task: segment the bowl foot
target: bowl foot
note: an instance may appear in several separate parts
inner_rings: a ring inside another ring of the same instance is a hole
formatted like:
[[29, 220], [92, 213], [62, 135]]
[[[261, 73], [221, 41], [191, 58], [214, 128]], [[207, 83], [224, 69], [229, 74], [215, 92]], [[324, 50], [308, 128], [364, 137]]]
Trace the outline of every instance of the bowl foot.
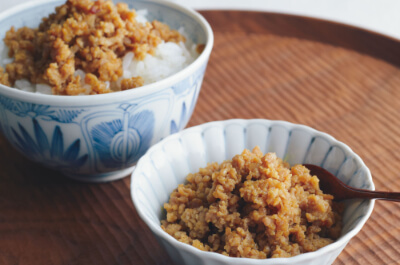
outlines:
[[132, 166], [132, 167], [125, 169], [117, 171], [95, 174], [79, 174], [67, 173], [63, 173], [65, 176], [79, 181], [86, 182], [97, 183], [101, 183], [108, 182], [120, 179], [128, 176], [132, 173], [136, 166]]

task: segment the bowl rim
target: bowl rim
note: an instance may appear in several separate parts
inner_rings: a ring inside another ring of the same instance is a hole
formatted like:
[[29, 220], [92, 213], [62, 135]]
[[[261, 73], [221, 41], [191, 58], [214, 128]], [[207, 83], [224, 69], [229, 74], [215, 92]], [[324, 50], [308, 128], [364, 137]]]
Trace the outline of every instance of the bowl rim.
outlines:
[[[343, 235], [339, 239], [332, 243], [315, 251], [301, 254], [293, 257], [286, 258], [258, 259], [231, 257], [224, 256], [218, 253], [203, 251], [192, 246], [179, 241], [161, 229], [160, 225], [155, 225], [152, 220], [142, 212], [139, 202], [134, 192], [134, 187], [139, 178], [135, 173], [135, 169], [131, 175], [131, 198], [137, 212], [143, 221], [155, 235], [165, 240], [175, 247], [183, 251], [192, 253], [197, 256], [201, 255], [206, 259], [216, 260], [221, 262], [229, 260], [229, 264], [252, 264], [256, 265], [281, 264], [294, 264], [297, 262], [301, 262], [320, 257], [342, 247], [345, 247], [350, 240], [360, 231], [370, 216], [374, 208], [375, 200], [369, 200], [367, 213], [359, 220], [354, 228]], [[366, 179], [371, 185], [371, 190], [375, 190], [375, 188], [370, 171], [358, 154], [357, 154], [347, 145], [328, 134], [317, 130], [308, 126], [280, 120], [256, 119], [229, 119], [209, 122], [185, 129], [177, 133], [170, 135], [151, 147], [138, 161], [137, 166], [139, 166], [153, 151], [161, 146], [166, 142], [172, 139], [179, 139], [180, 136], [187, 133], [203, 131], [208, 128], [217, 126], [224, 127], [234, 124], [248, 125], [255, 122], [272, 125], [279, 125], [293, 129], [298, 128], [309, 132], [316, 136], [320, 136], [325, 138], [339, 146], [348, 152], [352, 153], [354, 157], [366, 171]]]
[[[0, 95], [6, 96], [17, 100], [33, 102], [39, 104], [48, 104], [64, 106], [78, 106], [83, 104], [88, 105], [96, 105], [104, 103], [114, 102], [123, 98], [129, 98], [147, 95], [167, 89], [178, 82], [183, 80], [192, 74], [201, 67], [206, 64], [213, 48], [214, 38], [213, 32], [211, 27], [205, 18], [201, 14], [187, 6], [164, 0], [134, 0], [134, 2], [147, 2], [154, 3], [171, 8], [183, 13], [193, 19], [204, 30], [206, 39], [204, 50], [192, 63], [173, 75], [156, 82], [139, 87], [134, 89], [105, 94], [69, 96], [65, 95], [49, 95], [29, 92], [10, 87], [0, 84]], [[0, 12], [0, 21], [3, 21], [10, 17], [34, 7], [43, 5], [56, 4], [62, 0], [36, 0], [20, 4], [4, 12]]]

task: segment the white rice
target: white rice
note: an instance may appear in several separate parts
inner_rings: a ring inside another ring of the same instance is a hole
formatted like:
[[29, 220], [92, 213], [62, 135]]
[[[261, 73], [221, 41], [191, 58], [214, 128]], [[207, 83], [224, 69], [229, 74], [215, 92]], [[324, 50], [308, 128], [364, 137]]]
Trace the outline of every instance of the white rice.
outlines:
[[136, 15], [136, 21], [140, 23], [141, 23], [145, 24], [144, 23], [148, 22], [147, 17], [148, 13], [147, 9], [143, 9], [141, 10], [137, 10], [136, 13], [137, 17]]
[[0, 67], [1, 67], [5, 68], [6, 64], [10, 63], [14, 60], [12, 58], [8, 58], [8, 48], [4, 43], [0, 41], [0, 58], [5, 58], [1, 60], [0, 61]]
[[165, 43], [159, 44], [155, 51], [154, 55], [148, 55], [141, 61], [136, 60], [133, 53], [127, 53], [123, 59], [123, 76], [119, 79], [141, 76], [144, 80], [144, 84], [149, 84], [165, 78], [179, 71], [191, 63], [197, 56], [190, 51], [189, 51], [183, 43], [178, 44], [170, 42]]
[[[178, 31], [187, 39], [186, 43], [182, 43], [177, 44], [172, 42], [163, 43], [159, 44], [155, 50], [155, 54], [153, 55], [148, 54], [142, 61], [137, 60], [132, 52], [128, 52], [122, 59], [123, 75], [115, 82], [106, 82], [107, 88], [110, 87], [116, 91], [120, 90], [121, 81], [126, 78], [138, 77], [139, 76], [143, 78], [145, 85], [161, 80], [178, 72], [194, 61], [198, 56], [196, 49], [196, 45], [191, 42], [185, 35], [184, 29], [180, 28]], [[45, 84], [32, 84], [27, 80], [24, 79], [15, 81], [15, 88], [26, 91], [52, 95], [51, 87]], [[6, 58], [0, 61], [0, 66], [5, 67], [5, 65], [13, 61], [13, 59], [7, 57], [8, 49], [2, 42], [0, 45], [0, 58]], [[75, 71], [75, 76], [79, 75], [83, 86], [88, 93], [91, 89], [90, 85], [84, 84], [84, 82], [86, 73], [79, 69]], [[136, 11], [137, 16], [136, 20], [141, 23], [146, 23], [147, 10], [140, 10]]]

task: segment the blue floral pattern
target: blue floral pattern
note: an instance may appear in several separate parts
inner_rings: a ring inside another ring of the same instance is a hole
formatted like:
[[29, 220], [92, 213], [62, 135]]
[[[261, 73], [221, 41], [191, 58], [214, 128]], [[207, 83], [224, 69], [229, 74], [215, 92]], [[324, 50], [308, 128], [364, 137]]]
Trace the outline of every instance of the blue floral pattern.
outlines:
[[129, 110], [130, 106], [124, 107], [125, 111], [122, 119], [117, 119], [107, 122], [103, 122], [93, 127], [90, 133], [93, 140], [93, 147], [104, 167], [111, 169], [112, 168], [121, 168], [132, 165], [135, 162], [145, 153], [150, 146], [150, 144], [153, 134], [155, 118], [152, 112], [146, 110], [133, 115], [132, 116]]
[[177, 95], [181, 95], [190, 90], [190, 84], [189, 80], [185, 80], [172, 87], [173, 92]]
[[171, 121], [171, 125], [170, 132], [171, 134], [176, 133], [183, 129], [186, 124], [186, 115], [187, 117], [186, 109], [186, 105], [187, 104], [183, 103], [182, 108], [180, 119], [180, 120], [178, 124], [173, 120]]
[[13, 128], [11, 129], [16, 140], [15, 145], [27, 156], [45, 164], [50, 161], [51, 166], [56, 169], [68, 170], [72, 167], [77, 168], [81, 167], [86, 161], [89, 156], [86, 154], [79, 157], [80, 147], [80, 139], [75, 140], [64, 152], [64, 141], [62, 132], [59, 126], [55, 126], [50, 145], [50, 139], [48, 139], [43, 129], [35, 118], [32, 119], [34, 131], [34, 136], [31, 136], [26, 129], [18, 122], [19, 133]]
[[73, 123], [78, 116], [84, 111], [83, 109], [75, 110], [71, 110], [55, 109], [48, 105], [41, 105], [11, 100], [0, 96], [0, 104], [4, 106], [4, 108], [10, 111], [16, 115], [20, 117], [27, 117], [36, 118], [40, 117], [44, 120], [49, 120], [56, 121], [62, 123]]
[[21, 117], [31, 117], [46, 116], [50, 116], [54, 114], [54, 111], [50, 109], [50, 105], [39, 105], [30, 103], [22, 102], [16, 102], [11, 110], [12, 112]]
[[[170, 129], [170, 133], [172, 134], [178, 132], [183, 129], [187, 124], [193, 112], [194, 108], [195, 107], [198, 94], [198, 90], [200, 87], [201, 78], [199, 82], [199, 79], [193, 86], [193, 93], [191, 101], [189, 110], [187, 111], [185, 100], [182, 104], [182, 108], [180, 118], [178, 123], [174, 120], [171, 121]], [[176, 93], [175, 89], [173, 93]]]

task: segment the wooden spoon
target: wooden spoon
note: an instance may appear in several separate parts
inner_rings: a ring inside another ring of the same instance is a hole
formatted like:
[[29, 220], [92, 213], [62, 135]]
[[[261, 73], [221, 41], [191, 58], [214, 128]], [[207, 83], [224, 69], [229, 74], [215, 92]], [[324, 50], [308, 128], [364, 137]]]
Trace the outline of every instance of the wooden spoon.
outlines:
[[324, 193], [333, 195], [335, 200], [341, 200], [357, 198], [378, 199], [396, 201], [400, 202], [400, 192], [388, 192], [374, 191], [354, 188], [349, 186], [345, 184], [341, 181], [335, 176], [326, 170], [321, 167], [315, 165], [309, 164], [304, 164], [310, 171], [310, 175], [315, 175], [319, 178], [320, 182], [320, 188]]

